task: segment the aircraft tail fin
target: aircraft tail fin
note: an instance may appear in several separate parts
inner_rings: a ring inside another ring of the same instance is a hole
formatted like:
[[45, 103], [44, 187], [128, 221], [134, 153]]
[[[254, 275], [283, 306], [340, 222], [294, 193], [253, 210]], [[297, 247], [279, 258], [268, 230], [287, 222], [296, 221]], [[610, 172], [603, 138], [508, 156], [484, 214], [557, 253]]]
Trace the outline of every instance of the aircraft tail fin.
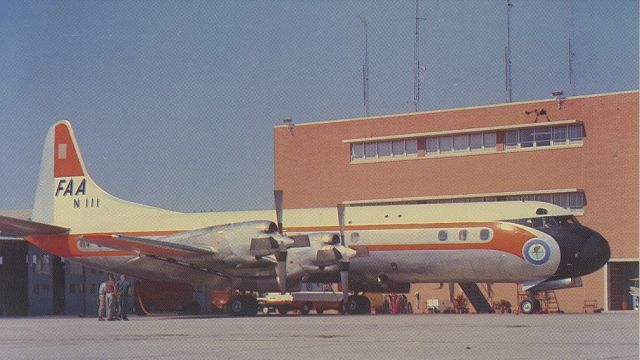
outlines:
[[39, 177], [31, 220], [43, 224], [52, 224], [57, 227], [71, 228], [73, 232], [93, 232], [108, 231], [113, 228], [121, 229], [124, 224], [134, 228], [131, 219], [143, 219], [167, 211], [122, 200], [109, 194], [98, 186], [90, 177], [85, 166], [74, 132], [68, 120], [60, 120], [49, 129], [44, 146]]
[[[61, 120], [53, 125], [47, 134], [44, 145], [41, 162], [41, 166], [32, 215], [32, 220], [50, 224], [55, 223], [55, 201], [57, 196], [61, 195], [58, 186], [68, 185], [68, 181], [74, 182], [73, 178], [80, 178], [86, 176], [86, 170], [74, 136], [73, 130], [70, 123], [65, 120]], [[73, 190], [65, 186], [62, 190], [63, 194], [66, 190], [68, 192]], [[63, 183], [56, 179], [65, 179]]]

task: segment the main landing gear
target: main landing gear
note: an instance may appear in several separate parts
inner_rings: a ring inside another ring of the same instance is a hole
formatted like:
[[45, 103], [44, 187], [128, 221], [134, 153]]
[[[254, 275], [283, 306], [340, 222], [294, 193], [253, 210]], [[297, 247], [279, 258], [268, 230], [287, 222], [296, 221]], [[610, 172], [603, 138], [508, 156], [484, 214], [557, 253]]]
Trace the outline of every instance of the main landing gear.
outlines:
[[370, 314], [371, 310], [371, 305], [370, 301], [366, 296], [360, 295], [353, 295], [348, 297], [347, 302], [342, 304], [339, 311], [342, 314], [348, 313], [349, 314]]
[[226, 312], [234, 316], [253, 316], [257, 314], [258, 310], [258, 302], [256, 298], [252, 296], [246, 295], [234, 295], [229, 300], [226, 305]]

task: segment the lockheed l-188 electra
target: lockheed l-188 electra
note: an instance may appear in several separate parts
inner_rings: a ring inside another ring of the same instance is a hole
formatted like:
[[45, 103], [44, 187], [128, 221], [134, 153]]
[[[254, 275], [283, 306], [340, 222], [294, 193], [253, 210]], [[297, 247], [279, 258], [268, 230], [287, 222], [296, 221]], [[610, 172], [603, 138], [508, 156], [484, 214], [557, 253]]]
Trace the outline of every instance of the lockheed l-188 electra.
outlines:
[[[338, 204], [333, 208], [283, 209], [283, 192], [275, 191], [275, 210], [198, 213], [182, 213], [128, 202], [111, 195], [99, 187], [88, 174], [70, 123], [62, 120], [52, 126], [46, 138], [32, 216], [29, 221], [0, 216], [0, 231], [22, 237], [35, 246], [66, 259], [103, 270], [127, 274], [144, 279], [207, 285], [214, 288], [265, 292], [298, 290], [303, 281], [340, 282], [346, 309], [348, 313], [367, 313], [370, 307], [368, 299], [356, 292], [408, 292], [411, 283], [459, 283], [472, 291], [476, 283], [519, 283], [529, 295], [519, 305], [522, 312], [536, 312], [540, 308], [535, 296], [536, 291], [574, 287], [580, 284], [580, 277], [600, 269], [610, 258], [609, 244], [599, 233], [580, 224], [570, 211], [550, 203], [528, 201], [405, 205], [370, 205]], [[256, 314], [258, 306], [254, 298], [241, 293], [231, 298], [229, 308], [234, 315]]]

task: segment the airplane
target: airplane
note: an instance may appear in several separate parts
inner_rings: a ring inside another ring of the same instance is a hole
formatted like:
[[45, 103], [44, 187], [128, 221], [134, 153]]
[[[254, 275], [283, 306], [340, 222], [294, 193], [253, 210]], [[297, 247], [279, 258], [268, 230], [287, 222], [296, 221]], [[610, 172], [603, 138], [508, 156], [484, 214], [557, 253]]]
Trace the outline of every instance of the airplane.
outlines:
[[[608, 242], [597, 232], [580, 224], [570, 211], [550, 203], [531, 201], [366, 206], [344, 202], [333, 208], [283, 209], [283, 191], [274, 190], [275, 210], [192, 213], [183, 213], [124, 201], [104, 191], [89, 175], [70, 123], [63, 119], [51, 127], [46, 137], [32, 215], [30, 221], [0, 216], [0, 232], [20, 237], [39, 248], [68, 260], [107, 271], [127, 274], [142, 279], [207, 285], [217, 289], [232, 289], [262, 292], [299, 290], [302, 281], [340, 282], [342, 288], [345, 313], [369, 313], [369, 300], [357, 292], [408, 292], [411, 283], [519, 283], [529, 296], [519, 304], [521, 311], [527, 313], [539, 312], [540, 306], [534, 296], [537, 291], [581, 286], [580, 278], [601, 268], [611, 258]], [[255, 315], [258, 308], [256, 299], [241, 292], [229, 300], [231, 315]]]

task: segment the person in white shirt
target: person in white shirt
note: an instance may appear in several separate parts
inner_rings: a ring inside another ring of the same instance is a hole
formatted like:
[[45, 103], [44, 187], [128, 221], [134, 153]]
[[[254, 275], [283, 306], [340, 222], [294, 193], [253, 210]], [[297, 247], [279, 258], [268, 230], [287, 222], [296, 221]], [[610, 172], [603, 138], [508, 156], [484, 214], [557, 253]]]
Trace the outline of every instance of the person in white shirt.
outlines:
[[99, 287], [98, 294], [98, 320], [100, 321], [104, 321], [105, 311], [105, 306], [106, 286], [106, 282], [102, 282]]

